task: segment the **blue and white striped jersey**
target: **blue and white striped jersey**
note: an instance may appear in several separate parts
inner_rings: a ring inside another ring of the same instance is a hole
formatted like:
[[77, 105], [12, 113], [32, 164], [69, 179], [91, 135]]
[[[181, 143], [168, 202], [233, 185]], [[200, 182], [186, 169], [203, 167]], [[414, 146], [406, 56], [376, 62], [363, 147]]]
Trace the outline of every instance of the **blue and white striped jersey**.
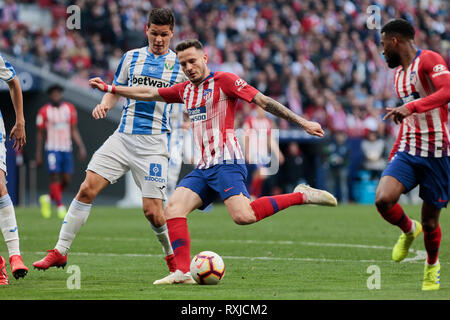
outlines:
[[172, 129], [172, 130], [181, 128], [184, 118], [185, 108], [185, 104], [175, 103], [171, 104], [170, 115], [169, 120], [170, 118], [170, 125]]
[[[0, 53], [0, 79], [6, 82], [10, 81], [15, 77], [16, 73], [13, 67], [8, 61], [4, 59], [2, 55]], [[3, 142], [5, 138], [5, 130], [2, 115], [0, 111], [0, 143], [4, 143]]]
[[0, 53], [0, 79], [2, 79], [4, 81], [8, 82], [13, 79], [16, 74], [16, 73], [14, 69], [10, 63], [4, 59], [2, 55]]
[[[186, 81], [187, 78], [182, 71], [175, 53], [171, 49], [166, 55], [156, 56], [149, 52], [148, 47], [142, 47], [142, 48], [131, 50], [125, 53], [115, 73], [114, 81], [114, 85], [140, 86], [148, 86], [158, 88], [171, 86], [177, 83]], [[170, 132], [170, 126], [169, 115], [171, 106], [164, 102], [148, 101], [138, 101], [131, 99], [126, 99], [126, 103], [123, 107], [121, 120], [119, 126], [119, 132], [131, 134], [158, 134]]]

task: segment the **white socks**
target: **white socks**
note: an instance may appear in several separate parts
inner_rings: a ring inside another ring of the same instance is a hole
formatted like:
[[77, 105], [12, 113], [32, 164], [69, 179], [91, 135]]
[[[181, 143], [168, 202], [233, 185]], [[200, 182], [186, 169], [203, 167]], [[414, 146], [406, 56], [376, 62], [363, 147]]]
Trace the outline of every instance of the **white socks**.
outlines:
[[9, 252], [9, 256], [16, 255], [20, 255], [19, 244], [19, 237], [14, 208], [11, 200], [9, 194], [7, 194], [0, 198], [0, 227], [2, 232]]
[[164, 225], [160, 227], [156, 227], [154, 226], [150, 223], [151, 226], [154, 231], [156, 236], [158, 240], [161, 244], [165, 255], [166, 256], [173, 254], [173, 250], [171, 244], [168, 233], [167, 224], [164, 224]]
[[405, 234], [413, 234], [416, 230], [416, 224], [414, 220], [412, 220], [412, 224], [411, 229]]
[[88, 204], [80, 202], [74, 199], [71, 204], [66, 215], [61, 228], [58, 241], [55, 247], [61, 255], [66, 255], [70, 248], [71, 244], [80, 228], [86, 222], [90, 212], [92, 204]]

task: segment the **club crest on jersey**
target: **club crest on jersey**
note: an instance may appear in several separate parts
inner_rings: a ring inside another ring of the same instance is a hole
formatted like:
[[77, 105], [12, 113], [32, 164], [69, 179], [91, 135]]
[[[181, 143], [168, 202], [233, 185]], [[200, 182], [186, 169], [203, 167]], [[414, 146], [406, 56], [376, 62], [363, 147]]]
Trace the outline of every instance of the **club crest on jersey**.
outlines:
[[211, 98], [212, 94], [212, 89], [205, 89], [203, 93], [203, 99], [205, 100], [209, 100]]
[[413, 85], [415, 85], [417, 81], [417, 75], [416, 71], [413, 71], [410, 76], [410, 83]]
[[189, 109], [188, 108], [188, 113], [191, 121], [193, 122], [198, 121], [203, 121], [207, 119], [207, 115], [206, 106], [200, 106], [200, 107]]
[[171, 71], [172, 70], [173, 70], [175, 63], [174, 61], [166, 61], [165, 66], [164, 64], [165, 68], [166, 69]]

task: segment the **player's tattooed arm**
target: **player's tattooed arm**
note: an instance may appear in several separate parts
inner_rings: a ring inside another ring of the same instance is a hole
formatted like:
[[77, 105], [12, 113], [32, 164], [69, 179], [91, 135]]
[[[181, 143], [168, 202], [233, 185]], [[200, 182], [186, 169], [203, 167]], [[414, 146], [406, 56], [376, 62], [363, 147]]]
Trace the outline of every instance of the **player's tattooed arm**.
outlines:
[[309, 121], [296, 114], [286, 107], [277, 101], [259, 92], [255, 96], [252, 101], [266, 111], [276, 116], [296, 124], [302, 128], [308, 133], [315, 136], [323, 137], [324, 133], [319, 123], [315, 122]]

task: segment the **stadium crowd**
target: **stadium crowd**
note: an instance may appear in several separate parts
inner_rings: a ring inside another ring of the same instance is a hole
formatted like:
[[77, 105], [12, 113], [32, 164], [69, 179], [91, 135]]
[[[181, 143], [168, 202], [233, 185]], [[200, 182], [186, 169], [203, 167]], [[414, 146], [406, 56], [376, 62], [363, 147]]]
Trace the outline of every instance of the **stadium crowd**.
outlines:
[[[15, 2], [31, 2], [5, 0], [0, 15], [0, 50], [31, 63], [41, 66], [72, 80], [80, 86], [88, 86], [87, 80], [93, 76], [100, 76], [110, 82], [125, 50], [146, 45], [146, 38], [144, 34], [148, 11], [153, 7], [169, 7], [174, 11], [176, 19], [175, 35], [171, 45], [187, 38], [198, 38], [205, 46], [209, 56], [210, 70], [230, 71], [239, 75], [262, 92], [283, 103], [294, 111], [320, 123], [329, 132], [327, 141], [314, 149], [320, 155], [323, 168], [331, 171], [329, 184], [339, 187], [339, 200], [355, 200], [352, 194], [352, 181], [357, 179], [358, 169], [367, 169], [376, 176], [380, 172], [396, 134], [396, 126], [381, 121], [384, 108], [400, 104], [393, 91], [393, 72], [385, 65], [379, 44], [379, 31], [368, 29], [366, 24], [371, 13], [367, 8], [376, 3], [381, 10], [380, 25], [394, 18], [402, 17], [413, 23], [416, 28], [416, 43], [419, 48], [438, 51], [450, 65], [450, 23], [448, 2], [437, 0], [412, 1], [400, 0], [392, 1], [344, 0], [270, 1], [184, 0], [154, 1], [130, 0], [80, 0], [74, 1], [40, 0], [38, 5], [51, 11], [54, 19], [52, 31], [46, 32], [19, 21], [19, 7]], [[70, 31], [66, 27], [66, 7], [73, 4], [81, 7], [81, 30]], [[283, 150], [286, 154], [285, 166], [280, 170], [292, 170], [292, 163], [300, 165], [301, 148], [288, 145]], [[253, 106], [243, 103], [237, 120], [242, 123], [251, 112]], [[291, 129], [290, 124], [272, 119], [274, 128]], [[274, 181], [273, 186], [284, 186], [280, 182]], [[349, 185], [342, 181], [348, 177]], [[273, 188], [266, 192], [277, 192]]]

